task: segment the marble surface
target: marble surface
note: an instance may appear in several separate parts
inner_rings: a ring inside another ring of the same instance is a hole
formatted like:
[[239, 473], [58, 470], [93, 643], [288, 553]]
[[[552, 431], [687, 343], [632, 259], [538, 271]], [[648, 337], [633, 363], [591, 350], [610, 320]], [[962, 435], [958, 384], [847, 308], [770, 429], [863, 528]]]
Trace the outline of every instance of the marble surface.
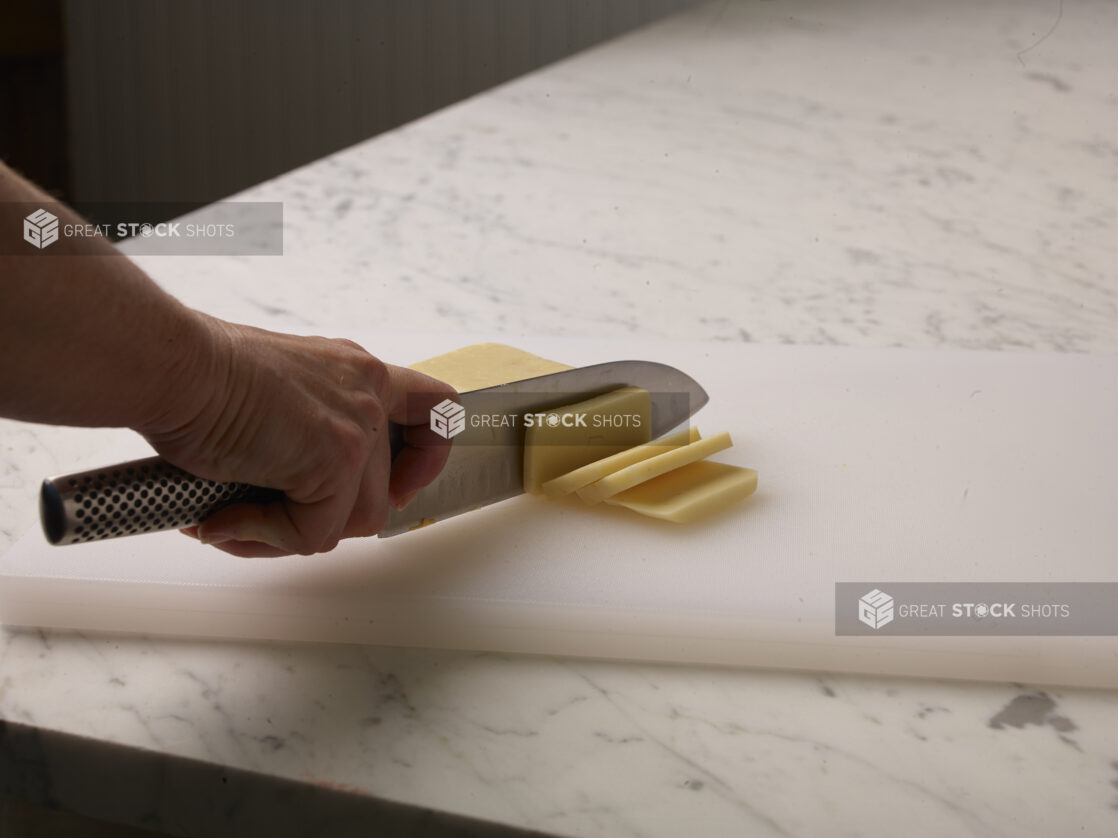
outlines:
[[[274, 328], [392, 330], [649, 337], [852, 345], [1118, 352], [1118, 57], [1118, 7], [1108, 2], [802, 2], [704, 5], [247, 191], [241, 199], [284, 202], [284, 257], [136, 257], [161, 284], [188, 303], [228, 318]], [[953, 683], [334, 646], [219, 643], [5, 631], [0, 638], [0, 789], [90, 815], [187, 834], [220, 835], [267, 827], [272, 835], [357, 834], [374, 815], [403, 834], [476, 834], [490, 824], [563, 836], [787, 835], [1112, 835], [1118, 832], [1118, 694], [1027, 685]], [[86, 460], [121, 432], [47, 428], [4, 422], [0, 424], [0, 550], [34, 522], [37, 481]]]

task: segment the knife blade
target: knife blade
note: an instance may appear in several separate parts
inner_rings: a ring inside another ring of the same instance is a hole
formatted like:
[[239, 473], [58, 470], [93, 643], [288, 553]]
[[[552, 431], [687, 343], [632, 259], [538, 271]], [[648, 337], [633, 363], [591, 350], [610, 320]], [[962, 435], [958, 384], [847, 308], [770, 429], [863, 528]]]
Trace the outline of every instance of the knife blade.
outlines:
[[[53, 545], [73, 544], [191, 526], [221, 508], [236, 503], [271, 503], [283, 497], [279, 491], [242, 483], [226, 483], [199, 478], [157, 457], [151, 457], [45, 479], [40, 490], [40, 519], [45, 537]], [[617, 361], [578, 368], [460, 394], [458, 401], [467, 413], [484, 405], [499, 405], [501, 410], [516, 414], [544, 411], [629, 385], [650, 391], [652, 407], [652, 438], [659, 437], [690, 417], [709, 400], [706, 393], [691, 377], [668, 365], [644, 361]], [[386, 537], [405, 532], [431, 520], [442, 520], [523, 493], [523, 427], [491, 427], [465, 427], [449, 441], [452, 449], [442, 473], [403, 510], [391, 512], [379, 535]], [[394, 456], [403, 445], [400, 425], [391, 425], [389, 433]]]
[[[705, 391], [694, 379], [671, 366], [648, 361], [616, 361], [564, 371], [461, 394], [459, 402], [468, 415], [497, 413], [510, 417], [569, 405], [628, 385], [649, 391], [651, 399], [651, 438], [656, 439], [686, 420], [709, 400]], [[466, 426], [455, 439], [449, 458], [438, 478], [419, 492], [405, 509], [391, 512], [378, 536], [389, 537], [524, 493], [523, 464], [524, 423]]]

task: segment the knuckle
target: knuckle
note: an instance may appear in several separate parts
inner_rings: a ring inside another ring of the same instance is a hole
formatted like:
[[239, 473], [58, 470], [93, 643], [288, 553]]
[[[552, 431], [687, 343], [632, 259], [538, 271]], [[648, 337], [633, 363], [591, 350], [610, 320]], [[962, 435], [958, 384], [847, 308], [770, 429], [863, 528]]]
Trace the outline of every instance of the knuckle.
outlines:
[[361, 353], [365, 353], [365, 349], [361, 345], [350, 339], [346, 338], [336, 338], [331, 340], [332, 344], [337, 347], [344, 348], [347, 350], [355, 350]]
[[310, 352], [328, 357], [336, 357], [340, 355], [340, 348], [336, 339], [326, 337], [317, 335], [304, 338], [304, 342], [299, 346], [299, 350]]
[[306, 556], [312, 555], [316, 552], [316, 548], [321, 539], [314, 537], [313, 533], [301, 527], [297, 527], [294, 533], [293, 533], [287, 546], [291, 551], [299, 555]]
[[345, 369], [344, 378], [354, 390], [371, 392], [381, 399], [386, 399], [391, 390], [392, 380], [389, 366], [349, 339], [337, 339], [332, 342], [336, 351], [340, 350], [334, 363], [340, 363]]
[[370, 388], [378, 394], [386, 393], [386, 389], [390, 384], [390, 374], [387, 366], [374, 356], [364, 353], [361, 357], [355, 360], [356, 371], [363, 381], [367, 382]]
[[368, 425], [374, 428], [382, 428], [387, 420], [387, 411], [382, 400], [372, 393], [362, 391], [355, 396], [354, 406], [363, 425]]
[[327, 522], [319, 515], [305, 515], [296, 521], [293, 530], [289, 533], [285, 546], [293, 553], [303, 556], [308, 556], [331, 550], [338, 544], [338, 536], [327, 527]]
[[[336, 435], [334, 440], [336, 476], [342, 481], [349, 480], [350, 476], [363, 470], [372, 452], [372, 443], [364, 430], [355, 424], [346, 422]], [[336, 468], [340, 465], [341, 469]]]
[[296, 532], [294, 541], [290, 546], [297, 555], [308, 556], [333, 549], [338, 540], [329, 534], [307, 529], [301, 529]]
[[369, 537], [377, 534], [383, 527], [387, 519], [387, 511], [382, 508], [374, 509], [370, 508], [354, 515], [354, 517], [348, 530], [356, 537]]

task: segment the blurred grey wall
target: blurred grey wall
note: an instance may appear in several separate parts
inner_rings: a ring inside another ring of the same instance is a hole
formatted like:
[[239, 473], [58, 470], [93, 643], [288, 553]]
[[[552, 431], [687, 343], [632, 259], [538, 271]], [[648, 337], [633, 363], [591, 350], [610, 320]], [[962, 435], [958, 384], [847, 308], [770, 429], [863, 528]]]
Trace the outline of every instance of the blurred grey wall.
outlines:
[[70, 198], [74, 201], [213, 201], [694, 3], [690, 0], [258, 0], [67, 0], [64, 8], [70, 139]]

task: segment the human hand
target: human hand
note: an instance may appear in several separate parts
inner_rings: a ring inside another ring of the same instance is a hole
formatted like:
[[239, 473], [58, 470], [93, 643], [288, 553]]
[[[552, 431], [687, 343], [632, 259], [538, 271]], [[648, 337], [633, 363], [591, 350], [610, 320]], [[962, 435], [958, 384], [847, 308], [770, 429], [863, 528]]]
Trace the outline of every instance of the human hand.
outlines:
[[[226, 507], [185, 532], [236, 556], [257, 557], [323, 552], [333, 549], [341, 538], [373, 535], [382, 528], [390, 506], [400, 509], [439, 474], [449, 454], [449, 445], [427, 427], [430, 407], [456, 393], [448, 385], [415, 371], [382, 363], [352, 341], [285, 335], [202, 316], [208, 326], [209, 346], [165, 404], [153, 408], [154, 418], [139, 428], [163, 458], [203, 478], [247, 483], [283, 491], [286, 498], [271, 504], [238, 504]], [[392, 461], [388, 435], [389, 420], [403, 426], [405, 447]]]

